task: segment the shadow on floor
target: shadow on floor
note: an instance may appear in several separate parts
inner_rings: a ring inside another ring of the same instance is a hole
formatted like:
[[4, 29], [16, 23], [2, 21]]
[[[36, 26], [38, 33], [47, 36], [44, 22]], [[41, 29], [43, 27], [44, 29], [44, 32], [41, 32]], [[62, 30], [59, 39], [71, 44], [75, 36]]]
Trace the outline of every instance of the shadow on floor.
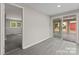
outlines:
[[72, 42], [67, 41], [59, 39], [55, 39], [49, 38], [51, 39], [48, 39], [40, 43], [26, 49], [22, 50], [23, 49], [18, 49], [7, 54], [8, 55], [75, 55], [77, 51], [77, 44]]
[[5, 40], [5, 45], [6, 43], [5, 47], [5, 51], [6, 53], [15, 49], [23, 47], [22, 46], [22, 35], [20, 34], [21, 35], [17, 34], [10, 34], [12, 35], [8, 35], [6, 36], [7, 40]]

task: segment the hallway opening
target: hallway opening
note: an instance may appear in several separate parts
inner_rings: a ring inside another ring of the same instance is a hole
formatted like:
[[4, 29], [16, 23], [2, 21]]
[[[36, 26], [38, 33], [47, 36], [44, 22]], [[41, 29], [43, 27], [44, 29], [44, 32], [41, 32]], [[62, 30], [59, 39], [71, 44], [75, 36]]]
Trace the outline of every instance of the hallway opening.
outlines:
[[22, 49], [22, 45], [23, 35], [23, 24], [22, 26], [23, 22], [22, 23], [23, 20], [23, 15], [22, 17], [23, 13], [22, 10], [23, 12], [22, 8], [15, 6], [17, 5], [5, 4], [5, 53], [7, 53], [16, 49]]

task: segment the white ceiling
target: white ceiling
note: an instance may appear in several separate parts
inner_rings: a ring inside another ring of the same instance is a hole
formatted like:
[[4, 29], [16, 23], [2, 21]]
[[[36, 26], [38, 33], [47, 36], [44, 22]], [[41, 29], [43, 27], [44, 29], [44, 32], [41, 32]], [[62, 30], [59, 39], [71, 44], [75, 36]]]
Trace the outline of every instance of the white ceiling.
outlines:
[[[34, 9], [47, 15], [53, 15], [61, 13], [72, 10], [78, 9], [79, 7], [79, 3], [26, 3], [22, 5], [24, 5], [24, 6], [28, 5], [30, 7]], [[57, 5], [61, 5], [60, 9], [59, 7], [58, 9]]]

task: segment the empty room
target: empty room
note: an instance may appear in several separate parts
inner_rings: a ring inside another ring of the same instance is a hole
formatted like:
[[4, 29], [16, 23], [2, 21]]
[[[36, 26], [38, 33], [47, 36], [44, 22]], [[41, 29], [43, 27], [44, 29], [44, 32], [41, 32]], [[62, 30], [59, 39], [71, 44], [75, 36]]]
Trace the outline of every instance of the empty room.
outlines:
[[0, 3], [0, 55], [78, 55], [79, 53], [79, 3]]

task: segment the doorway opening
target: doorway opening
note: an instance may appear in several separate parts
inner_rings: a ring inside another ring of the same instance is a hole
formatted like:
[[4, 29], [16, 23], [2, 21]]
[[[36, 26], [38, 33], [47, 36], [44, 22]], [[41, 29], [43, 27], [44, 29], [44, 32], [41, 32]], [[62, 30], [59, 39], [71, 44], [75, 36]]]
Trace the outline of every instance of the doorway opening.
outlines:
[[64, 40], [76, 43], [77, 39], [77, 20], [76, 15], [65, 15], [67, 16], [63, 16], [58, 18], [53, 19], [53, 37], [56, 38], [60, 39], [61, 38]]
[[22, 45], [23, 35], [23, 29], [22, 31], [23, 27], [22, 24], [23, 26], [23, 11], [22, 13], [23, 9], [15, 5], [9, 4], [5, 4], [5, 53], [7, 53], [17, 49], [22, 49]]

